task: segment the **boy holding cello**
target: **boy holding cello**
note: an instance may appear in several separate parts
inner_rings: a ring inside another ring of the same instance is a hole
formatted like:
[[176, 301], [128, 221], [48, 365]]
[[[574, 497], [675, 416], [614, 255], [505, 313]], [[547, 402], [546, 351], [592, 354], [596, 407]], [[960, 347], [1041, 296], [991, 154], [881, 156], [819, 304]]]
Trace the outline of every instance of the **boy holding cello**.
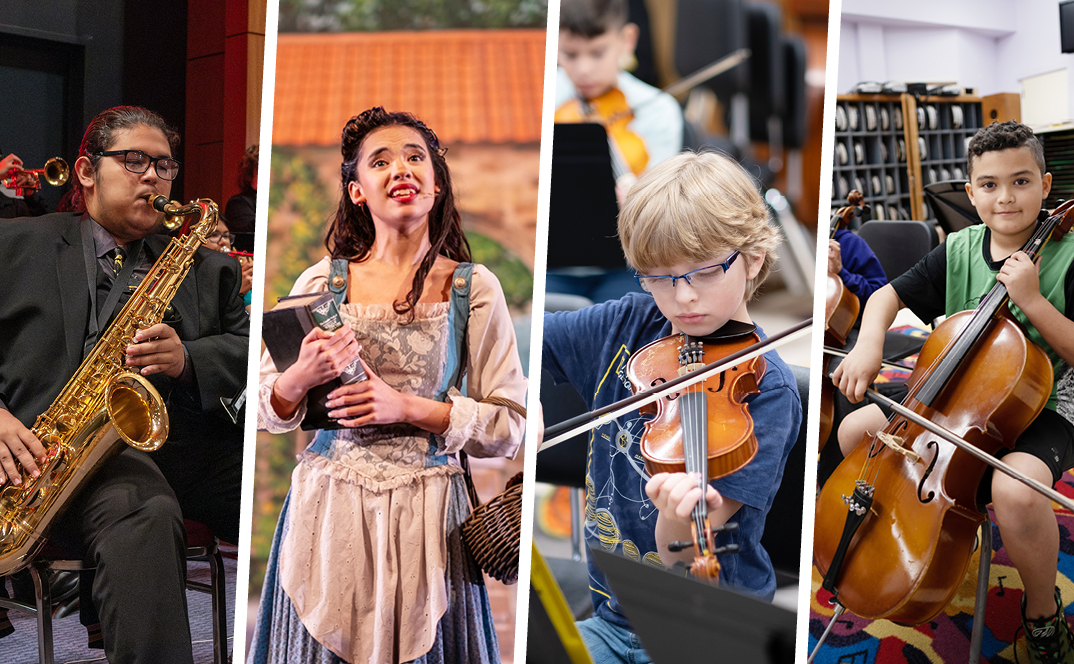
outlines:
[[[908, 307], [924, 321], [974, 308], [997, 281], [1007, 286], [1011, 313], [1031, 340], [1043, 348], [1053, 366], [1055, 379], [1046, 407], [1019, 437], [1004, 462], [1048, 487], [1056, 483], [1064, 471], [1074, 466], [1074, 408], [1069, 387], [1074, 348], [1074, 235], [1050, 240], [1036, 263], [1022, 249], [1047, 214], [1040, 209], [1051, 188], [1051, 174], [1046, 172], [1042, 145], [1029, 128], [1013, 121], [986, 126], [975, 135], [968, 146], [968, 195], [984, 223], [954, 233], [910, 270], [873, 294], [867, 305], [856, 347], [833, 374], [833, 381], [851, 402], [858, 403], [879, 371], [884, 334], [901, 308]], [[1050, 500], [1003, 473], [987, 471], [977, 502], [992, 502], [1005, 547], [1023, 582], [1022, 615], [1031, 662], [1074, 662], [1074, 637], [1065, 619], [1059, 591], [1056, 586], [1059, 531]], [[871, 405], [854, 412], [841, 424], [838, 440], [847, 455], [868, 435], [885, 427], [885, 415], [879, 406]]]
[[623, 69], [623, 63], [632, 59], [639, 34], [639, 26], [628, 21], [627, 0], [566, 0], [561, 4], [555, 118], [557, 122], [595, 121], [604, 123], [609, 131], [614, 169], [619, 185], [624, 194], [636, 177], [646, 169], [680, 152], [683, 146], [683, 122], [681, 110], [674, 98], [641, 81]]
[[[645, 347], [659, 340], [672, 342], [673, 354], [682, 333], [703, 341], [707, 351], [728, 338], [729, 330], [756, 332], [746, 305], [770, 272], [779, 235], [767, 222], [767, 211], [755, 182], [736, 162], [715, 153], [683, 153], [647, 171], [629, 191], [617, 227], [623, 250], [643, 291], [580, 310], [544, 315], [543, 366], [557, 383], [570, 382], [584, 396], [590, 409], [606, 406], [631, 395], [632, 358], [643, 357]], [[646, 472], [646, 414], [631, 413], [593, 429], [588, 441], [585, 537], [588, 543], [661, 569], [693, 560], [692, 549], [673, 553], [668, 543], [691, 541], [691, 517], [703, 497], [697, 476], [684, 472]], [[802, 407], [792, 372], [774, 351], [768, 351], [756, 376], [756, 389], [744, 397], [757, 447], [749, 463], [704, 487], [704, 505], [712, 527], [737, 521], [738, 531], [718, 533], [715, 546], [738, 544], [740, 552], [720, 556], [719, 583], [768, 600], [775, 591], [775, 573], [759, 538], [801, 423]], [[601, 571], [588, 562], [595, 616], [577, 624], [595, 662], [649, 662]], [[717, 392], [737, 379], [746, 362], [706, 381], [704, 392]], [[635, 391], [665, 379], [648, 377]]]

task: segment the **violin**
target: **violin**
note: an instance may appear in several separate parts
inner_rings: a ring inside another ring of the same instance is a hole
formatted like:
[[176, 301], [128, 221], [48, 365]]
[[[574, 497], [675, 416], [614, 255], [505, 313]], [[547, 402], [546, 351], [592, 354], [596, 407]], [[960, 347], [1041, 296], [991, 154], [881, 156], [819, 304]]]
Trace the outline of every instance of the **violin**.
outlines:
[[[984, 518], [975, 501], [988, 458], [1004, 446], [1009, 448], [1046, 405], [1053, 386], [1052, 364], [1042, 349], [1030, 341], [1009, 314], [1007, 288], [998, 281], [974, 310], [961, 312], [947, 319], [929, 337], [907, 382], [909, 394], [879, 433], [868, 437], [847, 457], [820, 491], [816, 505], [814, 563], [840, 607], [869, 619], [884, 618], [910, 626], [929, 621], [948, 604], [965, 575], [977, 531]], [[1022, 250], [1036, 261], [1049, 239], [1061, 237], [1074, 222], [1074, 202], [1067, 202], [1037, 228]], [[942, 444], [934, 431], [942, 428], [976, 448], [971, 452]]]
[[[825, 309], [825, 332], [826, 342], [841, 346], [845, 345], [847, 336], [852, 328], [860, 310], [859, 298], [846, 288], [838, 274], [829, 271]], [[854, 189], [848, 196], [849, 205], [841, 208], [834, 214], [831, 220], [829, 239], [834, 239], [837, 231], [846, 227], [854, 216], [861, 216], [865, 210], [863, 193]]]
[[[846, 288], [838, 274], [828, 271], [825, 307], [825, 345], [843, 347], [860, 311], [860, 302], [856, 295]], [[821, 392], [819, 450], [823, 450], [834, 425], [834, 387], [829, 380], [822, 380]], [[848, 196], [849, 205], [841, 208], [832, 216], [830, 228], [829, 239], [834, 239], [837, 231], [846, 227], [854, 216], [861, 216], [865, 210], [863, 193], [854, 189]], [[827, 377], [830, 358], [825, 355], [822, 366], [822, 375]]]
[[[732, 366], [717, 374], [644, 407], [641, 413], [655, 416], [646, 424], [641, 440], [641, 452], [650, 475], [662, 472], [696, 473], [703, 497], [710, 481], [739, 471], [754, 458], [759, 448], [745, 397], [757, 392], [766, 368], [764, 356], [758, 356]], [[759, 341], [753, 325], [731, 321], [712, 336], [703, 338], [677, 334], [650, 343], [633, 355], [627, 365], [627, 376], [635, 391], [658, 386], [726, 356], [756, 345]], [[712, 528], [708, 518], [706, 501], [702, 498], [692, 510], [692, 542], [673, 542], [668, 547], [674, 552], [693, 545], [696, 556], [689, 566], [691, 576], [717, 586], [720, 567], [715, 554], [734, 552], [738, 547], [716, 548], [713, 533], [722, 530]], [[722, 529], [734, 529], [738, 524], [725, 524]]]
[[649, 156], [643, 140], [628, 128], [634, 117], [633, 110], [627, 101], [623, 92], [617, 88], [613, 88], [598, 97], [587, 100], [580, 97], [567, 101], [555, 111], [554, 122], [565, 123], [592, 122], [603, 125], [608, 132], [616, 166], [616, 180], [628, 171], [638, 176], [648, 164]]

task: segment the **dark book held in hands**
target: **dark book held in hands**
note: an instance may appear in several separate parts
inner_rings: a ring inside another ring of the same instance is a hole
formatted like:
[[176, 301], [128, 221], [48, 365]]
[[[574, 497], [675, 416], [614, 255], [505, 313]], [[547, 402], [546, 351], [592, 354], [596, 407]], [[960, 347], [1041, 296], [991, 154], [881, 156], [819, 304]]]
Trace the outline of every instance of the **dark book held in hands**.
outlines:
[[[264, 313], [262, 334], [265, 345], [279, 372], [283, 372], [298, 359], [302, 339], [316, 326], [331, 333], [345, 325], [330, 291], [300, 295], [281, 297], [274, 308]], [[342, 385], [354, 383], [368, 379], [357, 357], [346, 367], [338, 378], [313, 388], [307, 393], [307, 412], [301, 426], [305, 430], [343, 428], [338, 422], [328, 416], [325, 402], [329, 393]]]

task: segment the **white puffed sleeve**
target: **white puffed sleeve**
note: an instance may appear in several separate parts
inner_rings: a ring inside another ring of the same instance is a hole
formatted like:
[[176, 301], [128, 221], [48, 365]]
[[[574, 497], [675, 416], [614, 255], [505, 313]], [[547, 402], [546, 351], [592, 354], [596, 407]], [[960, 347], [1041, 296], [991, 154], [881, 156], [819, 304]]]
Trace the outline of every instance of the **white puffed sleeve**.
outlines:
[[[271, 404], [271, 396], [274, 385], [280, 374], [269, 354], [266, 350], [261, 357], [258, 397], [258, 429], [272, 433], [283, 433], [298, 428], [306, 414], [306, 399], [304, 396], [292, 418], [281, 419]], [[327, 256], [302, 273], [291, 290], [290, 295], [297, 295], [323, 291], [327, 290], [327, 281], [330, 269], [330, 260]]]
[[461, 449], [475, 457], [515, 457], [524, 435], [525, 419], [505, 406], [479, 402], [489, 397], [499, 397], [509, 399], [524, 407], [528, 382], [524, 376], [514, 331], [502, 289], [496, 277], [483, 265], [475, 265], [471, 281], [470, 307], [467, 332], [466, 397], [454, 388], [449, 389], [448, 400], [452, 405], [449, 426], [441, 440], [441, 453], [452, 453]]

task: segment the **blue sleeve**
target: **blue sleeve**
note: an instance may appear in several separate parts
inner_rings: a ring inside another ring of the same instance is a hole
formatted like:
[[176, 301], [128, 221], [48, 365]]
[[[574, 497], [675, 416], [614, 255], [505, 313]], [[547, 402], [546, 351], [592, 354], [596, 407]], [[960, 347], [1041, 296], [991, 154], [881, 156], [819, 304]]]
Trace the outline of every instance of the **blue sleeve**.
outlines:
[[621, 315], [622, 301], [610, 301], [575, 311], [564, 311], [544, 314], [542, 369], [548, 371], [556, 384], [567, 382], [573, 384], [591, 409], [596, 380], [594, 373], [599, 365], [600, 354], [616, 320]]
[[860, 299], [863, 307], [872, 293], [888, 283], [887, 276], [875, 254], [865, 241], [853, 233], [845, 230], [839, 232], [835, 239], [839, 242], [842, 265], [839, 275], [845, 286]]
[[762, 391], [749, 401], [749, 410], [758, 444], [758, 452], [752, 461], [741, 470], [724, 478], [713, 481], [712, 485], [725, 497], [738, 501], [749, 507], [766, 510], [782, 480], [786, 459], [797, 439], [802, 417], [802, 406], [797, 389], [789, 370], [785, 372], [773, 367], [766, 374], [763, 382], [773, 381], [770, 385], [762, 385]]

